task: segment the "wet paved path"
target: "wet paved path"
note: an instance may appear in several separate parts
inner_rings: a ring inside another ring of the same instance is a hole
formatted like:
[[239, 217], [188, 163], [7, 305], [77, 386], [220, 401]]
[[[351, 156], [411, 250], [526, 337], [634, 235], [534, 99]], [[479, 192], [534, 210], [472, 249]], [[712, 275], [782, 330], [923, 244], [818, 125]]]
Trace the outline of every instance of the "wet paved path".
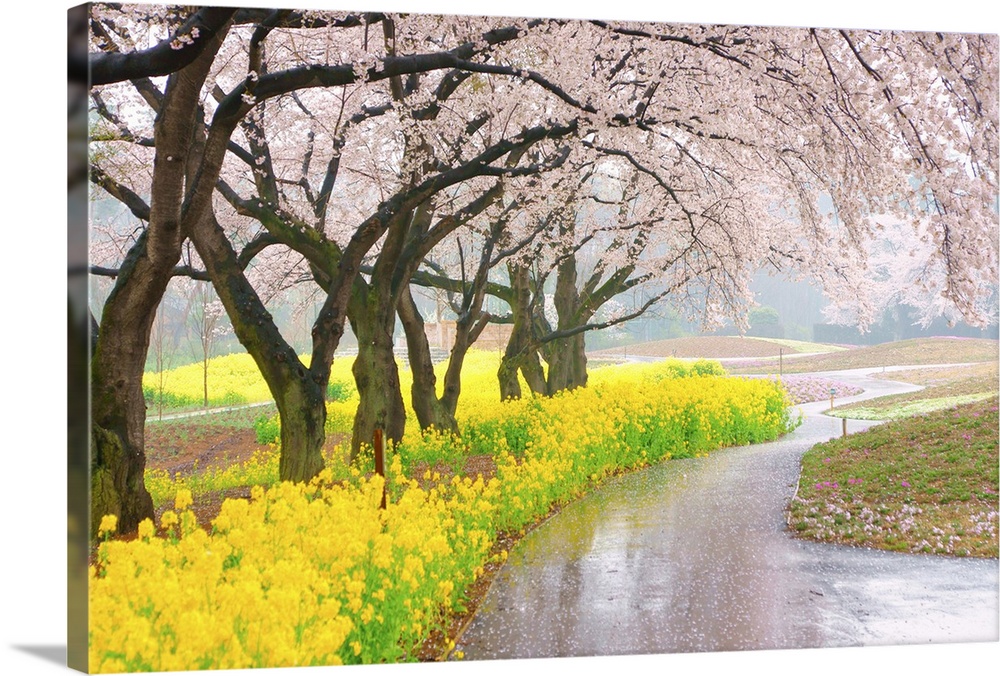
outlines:
[[[457, 647], [470, 659], [605, 655], [998, 640], [998, 562], [893, 553], [795, 540], [786, 532], [783, 509], [795, 491], [801, 454], [814, 444], [841, 434], [841, 420], [821, 415], [829, 402], [800, 405], [805, 420], [797, 430], [776, 442], [719, 451], [706, 458], [673, 461], [614, 480], [529, 534], [514, 550]], [[839, 400], [837, 404], [920, 388], [864, 377], [869, 370], [822, 374], [865, 387], [865, 394]], [[860, 431], [873, 423], [850, 420], [848, 432]]]

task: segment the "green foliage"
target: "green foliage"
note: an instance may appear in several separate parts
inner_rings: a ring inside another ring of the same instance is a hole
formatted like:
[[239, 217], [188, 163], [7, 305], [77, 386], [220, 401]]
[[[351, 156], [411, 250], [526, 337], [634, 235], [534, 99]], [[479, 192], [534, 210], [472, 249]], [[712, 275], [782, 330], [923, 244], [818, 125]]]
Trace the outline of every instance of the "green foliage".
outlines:
[[354, 384], [346, 381], [332, 380], [327, 385], [327, 401], [345, 401], [357, 393]]
[[280, 439], [280, 420], [278, 415], [266, 416], [262, 415], [255, 419], [253, 425], [256, 435], [257, 444], [270, 444], [277, 443]]
[[722, 376], [726, 375], [726, 371], [718, 361], [712, 360], [701, 359], [696, 361], [690, 366], [690, 375], [707, 376]]
[[266, 451], [258, 450], [247, 461], [222, 467], [217, 466], [202, 468], [195, 466], [194, 471], [185, 476], [178, 475], [170, 476], [166, 471], [146, 468], [145, 484], [156, 506], [167, 504], [180, 488], [188, 489], [196, 496], [221, 492], [232, 488], [252, 486], [272, 486], [279, 482], [279, 455], [277, 450], [273, 448]]
[[418, 467], [424, 467], [430, 469], [446, 469], [454, 474], [461, 473], [465, 460], [470, 454], [470, 446], [461, 437], [431, 428], [419, 432], [419, 442], [401, 444], [397, 449], [403, 472], [409, 477], [418, 474]]
[[203, 406], [203, 397], [197, 397], [189, 394], [171, 391], [166, 389], [161, 390], [156, 386], [144, 384], [143, 389], [144, 400], [149, 408], [159, 407], [161, 405], [166, 409], [181, 409]]
[[749, 321], [751, 326], [777, 326], [780, 322], [780, 316], [777, 310], [769, 306], [760, 306], [752, 308], [749, 312]]

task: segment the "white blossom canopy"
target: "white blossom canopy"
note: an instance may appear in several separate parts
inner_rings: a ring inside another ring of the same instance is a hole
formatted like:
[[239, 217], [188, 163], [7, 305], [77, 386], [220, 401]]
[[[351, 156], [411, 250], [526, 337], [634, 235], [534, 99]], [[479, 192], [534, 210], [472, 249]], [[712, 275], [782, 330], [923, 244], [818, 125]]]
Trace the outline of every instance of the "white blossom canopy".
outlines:
[[[260, 29], [265, 12], [230, 29], [203, 94], [205, 121], [211, 131], [234, 127], [213, 200], [215, 212], [236, 249], [266, 232], [308, 258], [310, 242], [327, 241], [342, 249], [386, 202], [420, 180], [443, 176], [450, 167], [480, 167], [428, 197], [436, 221], [443, 224], [502, 183], [503, 198], [477, 214], [487, 220], [514, 204], [524, 216], [510, 219], [508, 236], [515, 237], [578, 187], [580, 172], [596, 166], [621, 184], [618, 214], [600, 223], [602, 241], [641, 234], [643, 247], [608, 247], [601, 265], [654, 271], [664, 285], [678, 279], [676, 297], [714, 317], [740, 315], [752, 301], [749, 280], [764, 265], [786, 268], [819, 280], [832, 298], [850, 299], [854, 320], [863, 324], [873, 320], [886, 293], [870, 279], [879, 274], [877, 253], [887, 219], [922, 242], [909, 256], [926, 274], [918, 280], [893, 278], [919, 289], [906, 295], [929, 315], [944, 313], [980, 325], [996, 317], [989, 301], [997, 285], [997, 37], [993, 35], [400, 14], [382, 20], [344, 12], [310, 11], [272, 17], [270, 31]], [[109, 192], [148, 194], [157, 78], [143, 78], [94, 88], [95, 133], [92, 160]], [[114, 31], [96, 32], [92, 50], [142, 51], [166, 40], [180, 52], [192, 44], [187, 9], [150, 16], [147, 6], [95, 7], [95, 17], [113, 17]], [[584, 228], [570, 228], [568, 237], [594, 236]]]

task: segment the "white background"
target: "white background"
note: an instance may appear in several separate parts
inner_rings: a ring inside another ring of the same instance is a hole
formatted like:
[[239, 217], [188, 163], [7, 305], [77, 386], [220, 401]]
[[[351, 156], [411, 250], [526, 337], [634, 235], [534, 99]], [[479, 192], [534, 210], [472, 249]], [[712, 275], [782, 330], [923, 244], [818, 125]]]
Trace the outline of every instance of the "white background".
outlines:
[[[65, 11], [73, 4], [46, 0], [9, 1], [0, 26], [0, 107], [3, 117], [2, 186], [3, 280], [0, 368], [0, 506], [0, 674], [59, 674], [65, 646], [65, 452], [66, 446], [65, 251]], [[356, 0], [335, 5], [332, 0], [314, 0], [301, 5], [338, 8], [590, 18], [930, 30], [998, 33], [997, 9], [985, 9], [992, 1], [890, 2], [846, 0], [819, 7], [811, 2], [739, 2], [732, 0], [684, 3], [683, 8], [661, 0], [621, 0], [599, 3], [589, 0], [514, 0], [486, 5], [450, 0]], [[917, 673], [993, 673], [1000, 660], [1000, 643], [841, 649], [422, 665], [235, 671], [230, 674], [456, 674], [545, 673], [552, 670], [705, 673], [757, 672], [819, 674]], [[251, 0], [242, 4], [260, 6], [272, 4]]]

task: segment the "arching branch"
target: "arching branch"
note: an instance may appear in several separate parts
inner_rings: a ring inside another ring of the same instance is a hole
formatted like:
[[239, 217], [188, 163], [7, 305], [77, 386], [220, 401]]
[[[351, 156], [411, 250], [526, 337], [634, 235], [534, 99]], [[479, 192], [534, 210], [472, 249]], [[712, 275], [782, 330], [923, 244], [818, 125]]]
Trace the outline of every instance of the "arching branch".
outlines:
[[207, 7], [193, 14], [171, 37], [146, 50], [126, 54], [115, 51], [89, 54], [85, 61], [70, 52], [68, 68], [70, 81], [88, 82], [94, 86], [135, 79], [167, 75], [180, 69], [193, 62], [204, 50], [218, 32], [226, 26], [236, 12], [236, 8]]

